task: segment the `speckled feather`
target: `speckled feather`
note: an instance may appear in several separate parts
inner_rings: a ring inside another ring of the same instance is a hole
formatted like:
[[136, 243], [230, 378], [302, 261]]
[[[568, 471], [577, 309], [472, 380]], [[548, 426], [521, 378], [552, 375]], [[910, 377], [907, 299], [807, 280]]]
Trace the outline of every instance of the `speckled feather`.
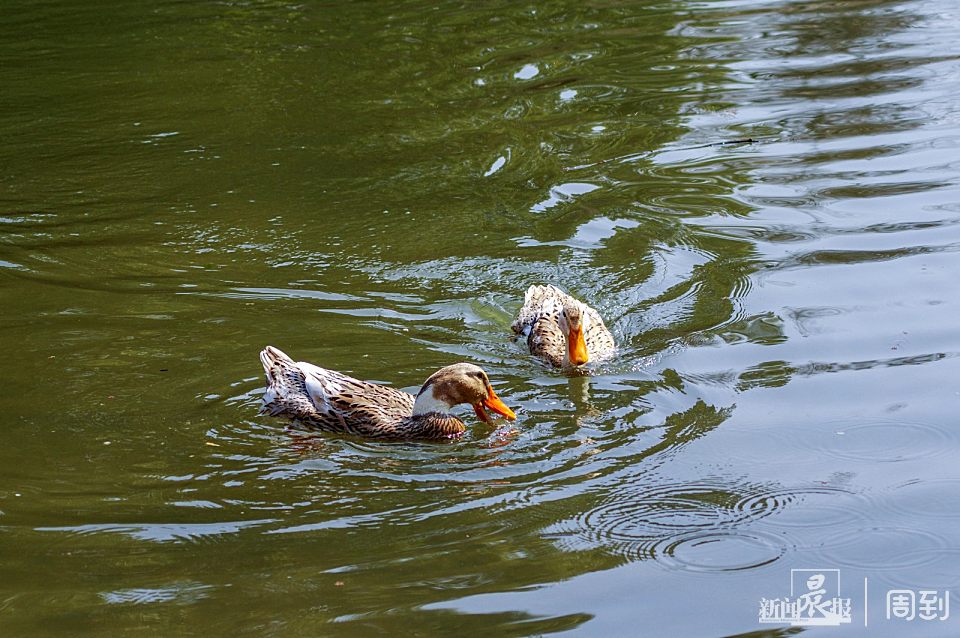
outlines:
[[529, 287], [525, 293], [524, 302], [512, 326], [513, 332], [527, 337], [527, 343], [531, 353], [543, 359], [554, 367], [562, 367], [566, 348], [564, 336], [560, 326], [560, 313], [564, 306], [581, 305], [588, 319], [584, 327], [584, 339], [591, 359], [600, 359], [610, 356], [616, 348], [612, 335], [606, 327], [598, 312], [552, 285], [535, 285]]
[[267, 388], [263, 398], [262, 414], [287, 418], [303, 426], [329, 432], [385, 439], [444, 439], [459, 437], [466, 429], [462, 421], [450, 415], [435, 412], [412, 416], [415, 396], [386, 386], [359, 380], [335, 371], [329, 370], [304, 362], [295, 362], [283, 352], [269, 345], [259, 354], [266, 374]]

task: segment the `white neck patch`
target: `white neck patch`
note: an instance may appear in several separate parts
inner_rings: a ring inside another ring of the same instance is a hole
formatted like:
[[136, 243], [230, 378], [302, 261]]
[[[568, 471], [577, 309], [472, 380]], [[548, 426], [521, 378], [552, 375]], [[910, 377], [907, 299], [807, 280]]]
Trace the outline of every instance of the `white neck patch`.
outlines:
[[447, 413], [450, 411], [450, 406], [445, 402], [433, 396], [433, 387], [429, 386], [416, 399], [413, 410], [413, 415], [420, 415], [432, 412]]

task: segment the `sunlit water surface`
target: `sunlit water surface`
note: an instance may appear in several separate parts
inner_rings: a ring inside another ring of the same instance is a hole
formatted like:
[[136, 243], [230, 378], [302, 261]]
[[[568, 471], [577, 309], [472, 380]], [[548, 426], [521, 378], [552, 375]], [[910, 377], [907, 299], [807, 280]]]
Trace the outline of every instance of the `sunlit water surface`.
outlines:
[[[790, 569], [836, 568], [853, 611], [851, 626], [810, 632], [851, 636], [960, 635], [960, 605], [948, 621], [886, 621], [883, 596], [889, 588], [960, 590], [960, 330], [960, 103], [960, 9], [950, 0], [768, 1], [514, 4], [217, 2], [84, 3], [11, 1], [0, 24], [0, 372], [0, 631], [4, 635], [472, 635], [709, 636], [790, 634], [757, 622], [760, 599], [790, 595]], [[482, 364], [519, 420], [493, 428], [474, 422], [464, 440], [449, 444], [388, 444], [305, 434], [256, 415], [262, 384], [257, 352], [267, 342], [321, 365], [411, 389], [440, 366], [462, 359]], [[601, 310], [621, 346], [618, 358], [577, 377], [545, 369], [508, 338], [526, 285], [555, 282]], [[864, 578], [868, 579], [869, 627], [864, 628]]]

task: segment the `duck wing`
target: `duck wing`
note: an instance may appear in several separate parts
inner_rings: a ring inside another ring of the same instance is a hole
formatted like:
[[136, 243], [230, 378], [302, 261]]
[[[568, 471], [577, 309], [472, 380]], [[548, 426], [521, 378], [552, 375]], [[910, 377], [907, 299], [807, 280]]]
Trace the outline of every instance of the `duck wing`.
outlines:
[[568, 296], [557, 288], [551, 285], [532, 285], [525, 292], [523, 305], [520, 310], [516, 319], [512, 325], [512, 330], [516, 333], [526, 336], [541, 316], [552, 314], [558, 316], [560, 310], [563, 306], [563, 299]]
[[598, 311], [589, 306], [585, 306], [587, 315], [589, 316], [589, 320], [585, 322], [584, 337], [589, 353], [598, 359], [606, 357], [614, 353], [616, 347], [614, 339], [612, 334], [606, 326]]
[[364, 381], [305, 362], [295, 362], [279, 349], [269, 346], [261, 352], [260, 358], [266, 373], [268, 387], [263, 398], [264, 405], [261, 412], [273, 416], [283, 416], [307, 426], [331, 432], [353, 434], [364, 436], [377, 436], [396, 427], [399, 422], [411, 416], [414, 402], [412, 395], [389, 387]]
[[525, 336], [531, 353], [546, 360], [555, 367], [561, 367], [564, 356], [565, 340], [559, 324], [559, 316], [563, 306], [564, 299], [567, 295], [552, 285], [535, 285], [529, 287], [525, 293], [524, 304], [512, 326], [513, 331], [519, 335]]

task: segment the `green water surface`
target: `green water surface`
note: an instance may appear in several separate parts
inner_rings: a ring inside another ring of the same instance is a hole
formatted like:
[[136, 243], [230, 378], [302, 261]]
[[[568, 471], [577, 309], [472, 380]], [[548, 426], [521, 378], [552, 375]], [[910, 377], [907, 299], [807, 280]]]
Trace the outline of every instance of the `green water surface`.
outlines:
[[[850, 625], [811, 629], [812, 636], [960, 636], [960, 613], [943, 621], [887, 621], [884, 596], [892, 588], [960, 590], [960, 330], [960, 49], [960, 11], [950, 0], [561, 2], [242, 2], [6, 0], [0, 14], [0, 636], [533, 636], [565, 631], [584, 636], [787, 636], [795, 630], [758, 622], [759, 600], [790, 595], [790, 569], [840, 569], [840, 595], [853, 599]], [[518, 420], [490, 428], [463, 411], [470, 431], [455, 444], [385, 443], [303, 434], [257, 414], [263, 383], [257, 353], [265, 344], [350, 375], [415, 390], [438, 367], [465, 359], [483, 366]], [[620, 345], [619, 356], [581, 376], [548, 370], [510, 339], [510, 326], [528, 284], [558, 284], [600, 310]]]

